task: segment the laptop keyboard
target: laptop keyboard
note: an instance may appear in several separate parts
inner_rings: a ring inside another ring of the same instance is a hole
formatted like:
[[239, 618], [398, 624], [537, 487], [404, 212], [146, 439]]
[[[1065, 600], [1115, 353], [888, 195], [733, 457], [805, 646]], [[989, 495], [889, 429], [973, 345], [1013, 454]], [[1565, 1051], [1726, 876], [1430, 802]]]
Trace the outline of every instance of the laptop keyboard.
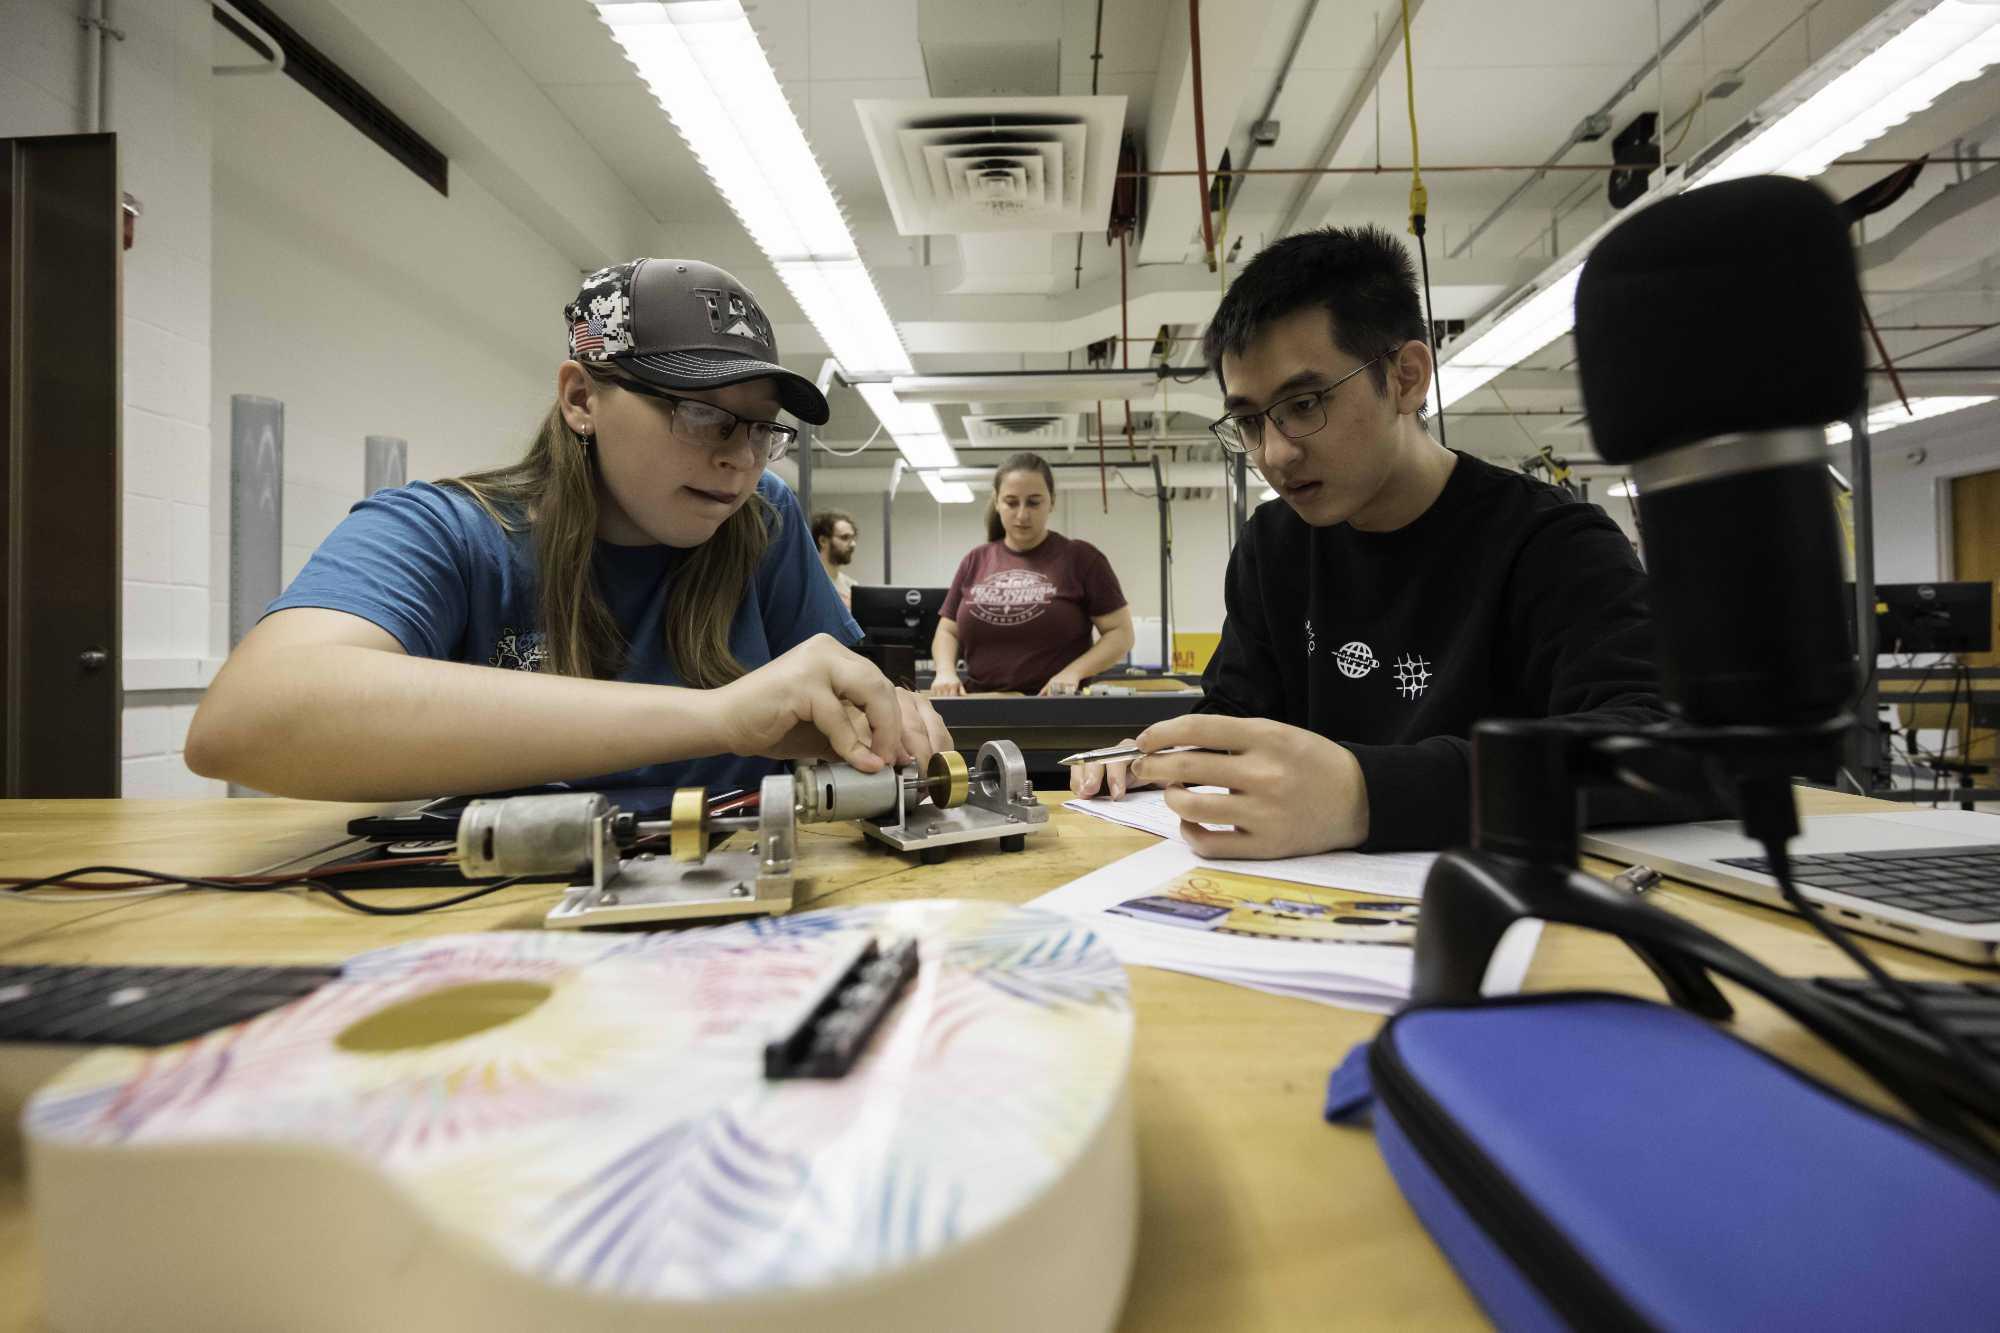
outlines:
[[304, 996], [340, 974], [339, 967], [257, 967], [197, 966], [163, 967], [61, 965], [30, 966], [0, 965], [0, 1042], [38, 1042], [156, 1046], [180, 1041], [250, 1018]]
[[[2000, 922], [2000, 844], [1986, 843], [1971, 846], [1804, 855], [1788, 858], [1795, 884], [1830, 890], [1884, 905], [1922, 913], [1944, 921], [1974, 925]], [[1770, 861], [1763, 856], [1723, 858], [1721, 864], [1770, 875]]]

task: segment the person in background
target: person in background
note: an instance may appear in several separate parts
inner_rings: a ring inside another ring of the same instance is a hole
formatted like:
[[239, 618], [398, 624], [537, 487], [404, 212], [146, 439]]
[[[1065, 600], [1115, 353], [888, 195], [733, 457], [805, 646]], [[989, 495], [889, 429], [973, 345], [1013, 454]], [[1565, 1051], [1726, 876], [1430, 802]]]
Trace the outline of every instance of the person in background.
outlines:
[[933, 695], [958, 695], [970, 689], [1059, 695], [1076, 694], [1085, 678], [1124, 659], [1134, 638], [1132, 614], [1107, 558], [1089, 543], [1064, 537], [1048, 528], [1054, 489], [1053, 472], [1040, 456], [1026, 452], [1012, 455], [996, 469], [987, 520], [988, 541], [962, 558], [942, 606], [932, 650], [936, 666]]
[[811, 528], [822, 567], [833, 584], [843, 606], [851, 610], [851, 595], [854, 581], [844, 570], [853, 559], [857, 538], [857, 529], [851, 516], [841, 511], [825, 510], [813, 514]]
[[[1280, 857], [1353, 847], [1381, 851], [1462, 846], [1471, 832], [1471, 727], [1482, 718], [1572, 717], [1629, 728], [1663, 722], [1644, 576], [1624, 535], [1602, 510], [1544, 482], [1449, 449], [1432, 438], [1423, 419], [1435, 372], [1413, 263], [1399, 239], [1376, 227], [1319, 229], [1285, 238], [1256, 255], [1231, 285], [1204, 335], [1204, 354], [1223, 391], [1225, 416], [1211, 427], [1224, 449], [1245, 454], [1280, 499], [1258, 506], [1228, 559], [1222, 639], [1204, 674], [1204, 699], [1196, 712], [1151, 726], [1136, 741], [1148, 753], [1127, 764], [1078, 766], [1070, 781], [1080, 796], [1158, 783], [1187, 843], [1204, 857]], [[1590, 812], [1597, 821], [1701, 817], [1620, 793], [1592, 794]]]
[[350, 801], [396, 800], [564, 783], [581, 788], [700, 785], [751, 789], [783, 759], [837, 757], [868, 773], [951, 746], [930, 703], [898, 689], [849, 646], [862, 636], [817, 566], [798, 499], [768, 468], [797, 436], [779, 411], [821, 424], [829, 407], [815, 384], [779, 365], [770, 323], [749, 292], [728, 273], [696, 260], [641, 259], [593, 272], [565, 312], [566, 354], [554, 370], [555, 399], [524, 459], [490, 472], [378, 491], [355, 506], [230, 656], [201, 704], [186, 741], [189, 768], [276, 795]]

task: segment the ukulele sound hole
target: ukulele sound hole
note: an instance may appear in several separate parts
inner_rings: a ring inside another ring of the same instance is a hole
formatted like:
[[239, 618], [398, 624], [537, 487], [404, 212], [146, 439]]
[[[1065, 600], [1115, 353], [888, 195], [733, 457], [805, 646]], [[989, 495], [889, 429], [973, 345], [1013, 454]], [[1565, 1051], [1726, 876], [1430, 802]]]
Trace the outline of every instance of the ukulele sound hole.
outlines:
[[466, 1038], [522, 1017], [543, 1003], [553, 991], [547, 984], [522, 981], [494, 981], [447, 987], [400, 1002], [361, 1019], [343, 1030], [334, 1041], [339, 1048], [358, 1053], [385, 1053], [417, 1049]]

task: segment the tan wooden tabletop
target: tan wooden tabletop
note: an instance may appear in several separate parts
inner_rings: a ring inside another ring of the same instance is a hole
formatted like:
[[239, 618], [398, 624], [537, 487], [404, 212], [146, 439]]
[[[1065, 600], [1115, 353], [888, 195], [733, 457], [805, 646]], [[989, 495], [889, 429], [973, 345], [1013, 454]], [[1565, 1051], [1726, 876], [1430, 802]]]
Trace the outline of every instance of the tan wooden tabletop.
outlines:
[[[1134, 1085], [1142, 1180], [1141, 1235], [1122, 1327], [1139, 1331], [1483, 1327], [1481, 1314], [1406, 1207], [1365, 1132], [1327, 1126], [1320, 1116], [1326, 1074], [1351, 1046], [1374, 1033], [1380, 1018], [1150, 968], [1130, 972], [1137, 1019]], [[0, 963], [322, 963], [409, 938], [474, 930], [537, 929], [558, 889], [521, 885], [461, 907], [407, 918], [355, 914], [318, 895], [197, 893], [93, 904], [0, 903]], [[246, 873], [335, 842], [349, 817], [376, 808], [281, 800], [185, 801], [0, 801], [0, 875], [41, 874], [97, 862], [197, 874]], [[872, 846], [846, 824], [801, 828], [799, 904], [816, 908], [935, 896], [1021, 903], [1153, 842], [1150, 836], [1055, 808], [1050, 832], [1034, 835], [1022, 854], [966, 853], [932, 867]], [[1846, 959], [1788, 916], [1691, 888], [1667, 884], [1651, 897], [1788, 974], [1851, 974]], [[1530, 989], [1603, 988], [1659, 997], [1655, 980], [1619, 942], [1586, 932], [1551, 927], [1529, 975]], [[0, 1154], [0, 1328], [39, 1328], [39, 1274], [16, 1143], [10, 1133]], [[1842, 1061], [1760, 1002], [1732, 989], [1747, 1037], [1876, 1103], [1883, 1101]], [[1940, 979], [1976, 974], [1927, 955], [1872, 941], [1868, 947], [1898, 975]], [[1821, 792], [1801, 793], [1808, 814], [1871, 808], [1878, 803]]]

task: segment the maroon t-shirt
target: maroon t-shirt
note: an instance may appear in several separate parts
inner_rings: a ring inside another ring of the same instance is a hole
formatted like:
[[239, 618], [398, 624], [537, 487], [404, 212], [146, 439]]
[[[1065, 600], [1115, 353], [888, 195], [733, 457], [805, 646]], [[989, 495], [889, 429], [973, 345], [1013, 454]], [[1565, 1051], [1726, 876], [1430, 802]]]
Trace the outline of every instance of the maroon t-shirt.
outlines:
[[1094, 546], [1049, 532], [1041, 543], [1028, 553], [1014, 552], [999, 540], [975, 548], [962, 559], [939, 614], [956, 622], [968, 688], [1038, 692], [1051, 677], [1091, 648], [1093, 620], [1127, 605], [1109, 561]]

